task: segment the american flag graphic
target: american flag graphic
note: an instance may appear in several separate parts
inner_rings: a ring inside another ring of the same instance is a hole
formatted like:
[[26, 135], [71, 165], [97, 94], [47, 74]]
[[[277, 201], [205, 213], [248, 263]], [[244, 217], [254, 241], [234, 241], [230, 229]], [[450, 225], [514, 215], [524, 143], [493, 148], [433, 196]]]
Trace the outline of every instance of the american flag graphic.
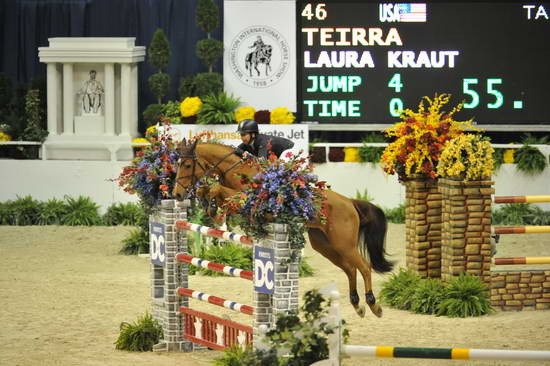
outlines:
[[426, 3], [404, 3], [399, 5], [399, 22], [426, 22], [427, 15], [426, 10]]

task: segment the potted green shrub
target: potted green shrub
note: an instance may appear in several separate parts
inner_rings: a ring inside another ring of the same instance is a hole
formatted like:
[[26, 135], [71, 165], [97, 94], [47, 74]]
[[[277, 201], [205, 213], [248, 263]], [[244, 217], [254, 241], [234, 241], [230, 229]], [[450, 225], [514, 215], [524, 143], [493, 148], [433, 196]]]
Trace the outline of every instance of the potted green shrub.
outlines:
[[515, 159], [517, 163], [517, 169], [527, 175], [534, 175], [542, 173], [548, 166], [548, 161], [542, 152], [536, 147], [531, 145], [544, 144], [549, 144], [549, 137], [545, 136], [541, 138], [538, 138], [529, 134], [526, 134], [522, 142], [523, 146], [516, 151], [515, 155]]
[[[48, 135], [48, 131], [42, 127], [44, 120], [44, 112], [41, 107], [40, 100], [40, 93], [38, 89], [30, 89], [27, 93], [25, 107], [25, 113], [27, 120], [27, 125], [19, 139], [22, 141], [33, 141], [43, 143]], [[30, 159], [38, 159], [39, 153], [40, 145], [29, 145], [27, 146], [19, 146], [18, 149], [23, 152], [23, 157]]]
[[369, 146], [368, 143], [386, 142], [385, 138], [381, 134], [372, 132], [368, 134], [363, 138], [362, 143], [363, 145], [359, 148], [358, 152], [361, 163], [370, 162], [374, 166], [379, 162], [382, 155], [384, 151], [384, 147]]
[[197, 7], [196, 21], [199, 28], [206, 33], [206, 39], [199, 40], [196, 45], [196, 55], [208, 69], [208, 72], [200, 73], [195, 76], [188, 76], [181, 79], [179, 91], [181, 99], [188, 97], [197, 96], [203, 99], [210, 94], [216, 95], [223, 91], [223, 78], [221, 74], [214, 71], [214, 65], [223, 55], [223, 43], [216, 39], [212, 38], [211, 33], [218, 27], [220, 23], [218, 6], [211, 0], [200, 0]]
[[155, 32], [149, 46], [149, 55], [148, 60], [150, 64], [158, 70], [158, 72], [150, 76], [148, 80], [149, 87], [150, 89], [157, 99], [157, 104], [150, 104], [143, 113], [144, 120], [147, 126], [150, 126], [157, 123], [164, 111], [164, 107], [162, 104], [163, 97], [167, 95], [171, 80], [170, 76], [162, 71], [167, 67], [170, 60], [171, 51], [170, 50], [170, 45], [163, 30], [159, 27]]
[[205, 97], [203, 105], [198, 114], [197, 123], [200, 124], [228, 124], [235, 123], [235, 116], [234, 111], [241, 103], [239, 98], [229, 95], [225, 92], [221, 92], [217, 94], [211, 94]]

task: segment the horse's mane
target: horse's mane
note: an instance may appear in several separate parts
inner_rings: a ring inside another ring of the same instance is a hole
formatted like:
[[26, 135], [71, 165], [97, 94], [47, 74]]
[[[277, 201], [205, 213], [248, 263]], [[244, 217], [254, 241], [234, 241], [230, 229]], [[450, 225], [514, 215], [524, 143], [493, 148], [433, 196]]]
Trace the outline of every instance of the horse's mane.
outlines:
[[235, 150], [235, 147], [228, 145], [222, 143], [217, 141], [199, 141], [197, 142], [193, 141], [189, 141], [183, 140], [180, 145], [180, 155], [183, 157], [193, 157], [195, 154], [197, 146], [202, 146], [206, 147], [210, 146], [214, 146], [223, 150], [223, 153], [227, 154]]
[[228, 145], [218, 141], [199, 141], [198, 145], [212, 145], [220, 147], [227, 149], [235, 150], [236, 149], [234, 146]]

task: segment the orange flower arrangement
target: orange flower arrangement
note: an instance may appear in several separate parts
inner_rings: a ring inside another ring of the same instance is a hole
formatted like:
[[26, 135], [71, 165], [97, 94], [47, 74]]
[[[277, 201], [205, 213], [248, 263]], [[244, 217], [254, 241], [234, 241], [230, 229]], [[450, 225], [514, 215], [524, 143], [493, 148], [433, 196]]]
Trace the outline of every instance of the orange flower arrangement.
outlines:
[[455, 107], [449, 112], [441, 111], [442, 107], [449, 102], [450, 94], [437, 95], [432, 99], [425, 97], [420, 101], [417, 113], [407, 108], [401, 116], [402, 121], [385, 130], [386, 136], [396, 139], [386, 147], [381, 159], [382, 168], [388, 174], [398, 174], [400, 180], [405, 180], [413, 174], [421, 174], [433, 179], [437, 178], [437, 164], [445, 142], [461, 134], [468, 128], [474, 129], [472, 125], [472, 120], [464, 121], [453, 121], [453, 115], [462, 109], [463, 103]]

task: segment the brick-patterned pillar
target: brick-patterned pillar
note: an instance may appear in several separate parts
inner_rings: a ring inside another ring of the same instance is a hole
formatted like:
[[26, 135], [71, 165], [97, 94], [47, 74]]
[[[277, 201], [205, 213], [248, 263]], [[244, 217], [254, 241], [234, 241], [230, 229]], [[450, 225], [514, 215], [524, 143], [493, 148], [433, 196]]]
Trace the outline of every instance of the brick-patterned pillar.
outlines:
[[467, 181], [439, 178], [439, 189], [442, 195], [443, 202], [442, 259], [442, 279], [447, 281], [463, 272], [478, 276], [489, 286], [491, 279], [491, 196], [494, 192], [492, 181]]
[[441, 273], [441, 195], [438, 191], [437, 186], [437, 181], [424, 178], [413, 178], [405, 182], [406, 190], [406, 264], [407, 268], [423, 277], [439, 278]]
[[531, 310], [546, 310], [550, 309], [550, 271], [530, 270], [532, 271], [497, 270], [499, 271], [492, 271], [491, 286], [491, 304], [495, 309], [504, 311]]
[[[253, 328], [254, 330], [254, 342], [255, 348], [261, 347], [259, 342], [260, 336], [264, 333], [258, 328], [263, 325], [270, 329], [275, 325], [277, 314], [285, 313], [291, 310], [297, 310], [299, 305], [299, 265], [301, 250], [297, 249], [293, 249], [288, 237], [288, 226], [283, 224], [270, 224], [268, 228], [268, 236], [255, 244], [264, 248], [270, 248], [274, 250], [274, 274], [275, 282], [273, 295], [261, 293], [254, 291], [254, 307], [255, 307]], [[292, 256], [293, 251], [296, 255]]]
[[187, 287], [188, 281], [187, 273], [188, 269], [187, 265], [181, 265], [177, 263], [175, 257], [178, 252], [187, 253], [187, 240], [185, 235], [181, 235], [176, 231], [175, 224], [176, 219], [186, 219], [187, 215], [185, 207], [186, 202], [177, 202], [173, 200], [163, 200], [158, 211], [150, 217], [149, 221], [161, 224], [164, 228], [165, 262], [164, 266], [151, 264], [152, 298], [153, 317], [159, 321], [163, 329], [164, 337], [162, 341], [154, 347], [154, 351], [188, 351], [192, 349], [192, 343], [183, 339], [183, 323], [179, 310], [180, 306], [188, 306], [188, 298], [178, 296], [176, 290], [178, 286]]

